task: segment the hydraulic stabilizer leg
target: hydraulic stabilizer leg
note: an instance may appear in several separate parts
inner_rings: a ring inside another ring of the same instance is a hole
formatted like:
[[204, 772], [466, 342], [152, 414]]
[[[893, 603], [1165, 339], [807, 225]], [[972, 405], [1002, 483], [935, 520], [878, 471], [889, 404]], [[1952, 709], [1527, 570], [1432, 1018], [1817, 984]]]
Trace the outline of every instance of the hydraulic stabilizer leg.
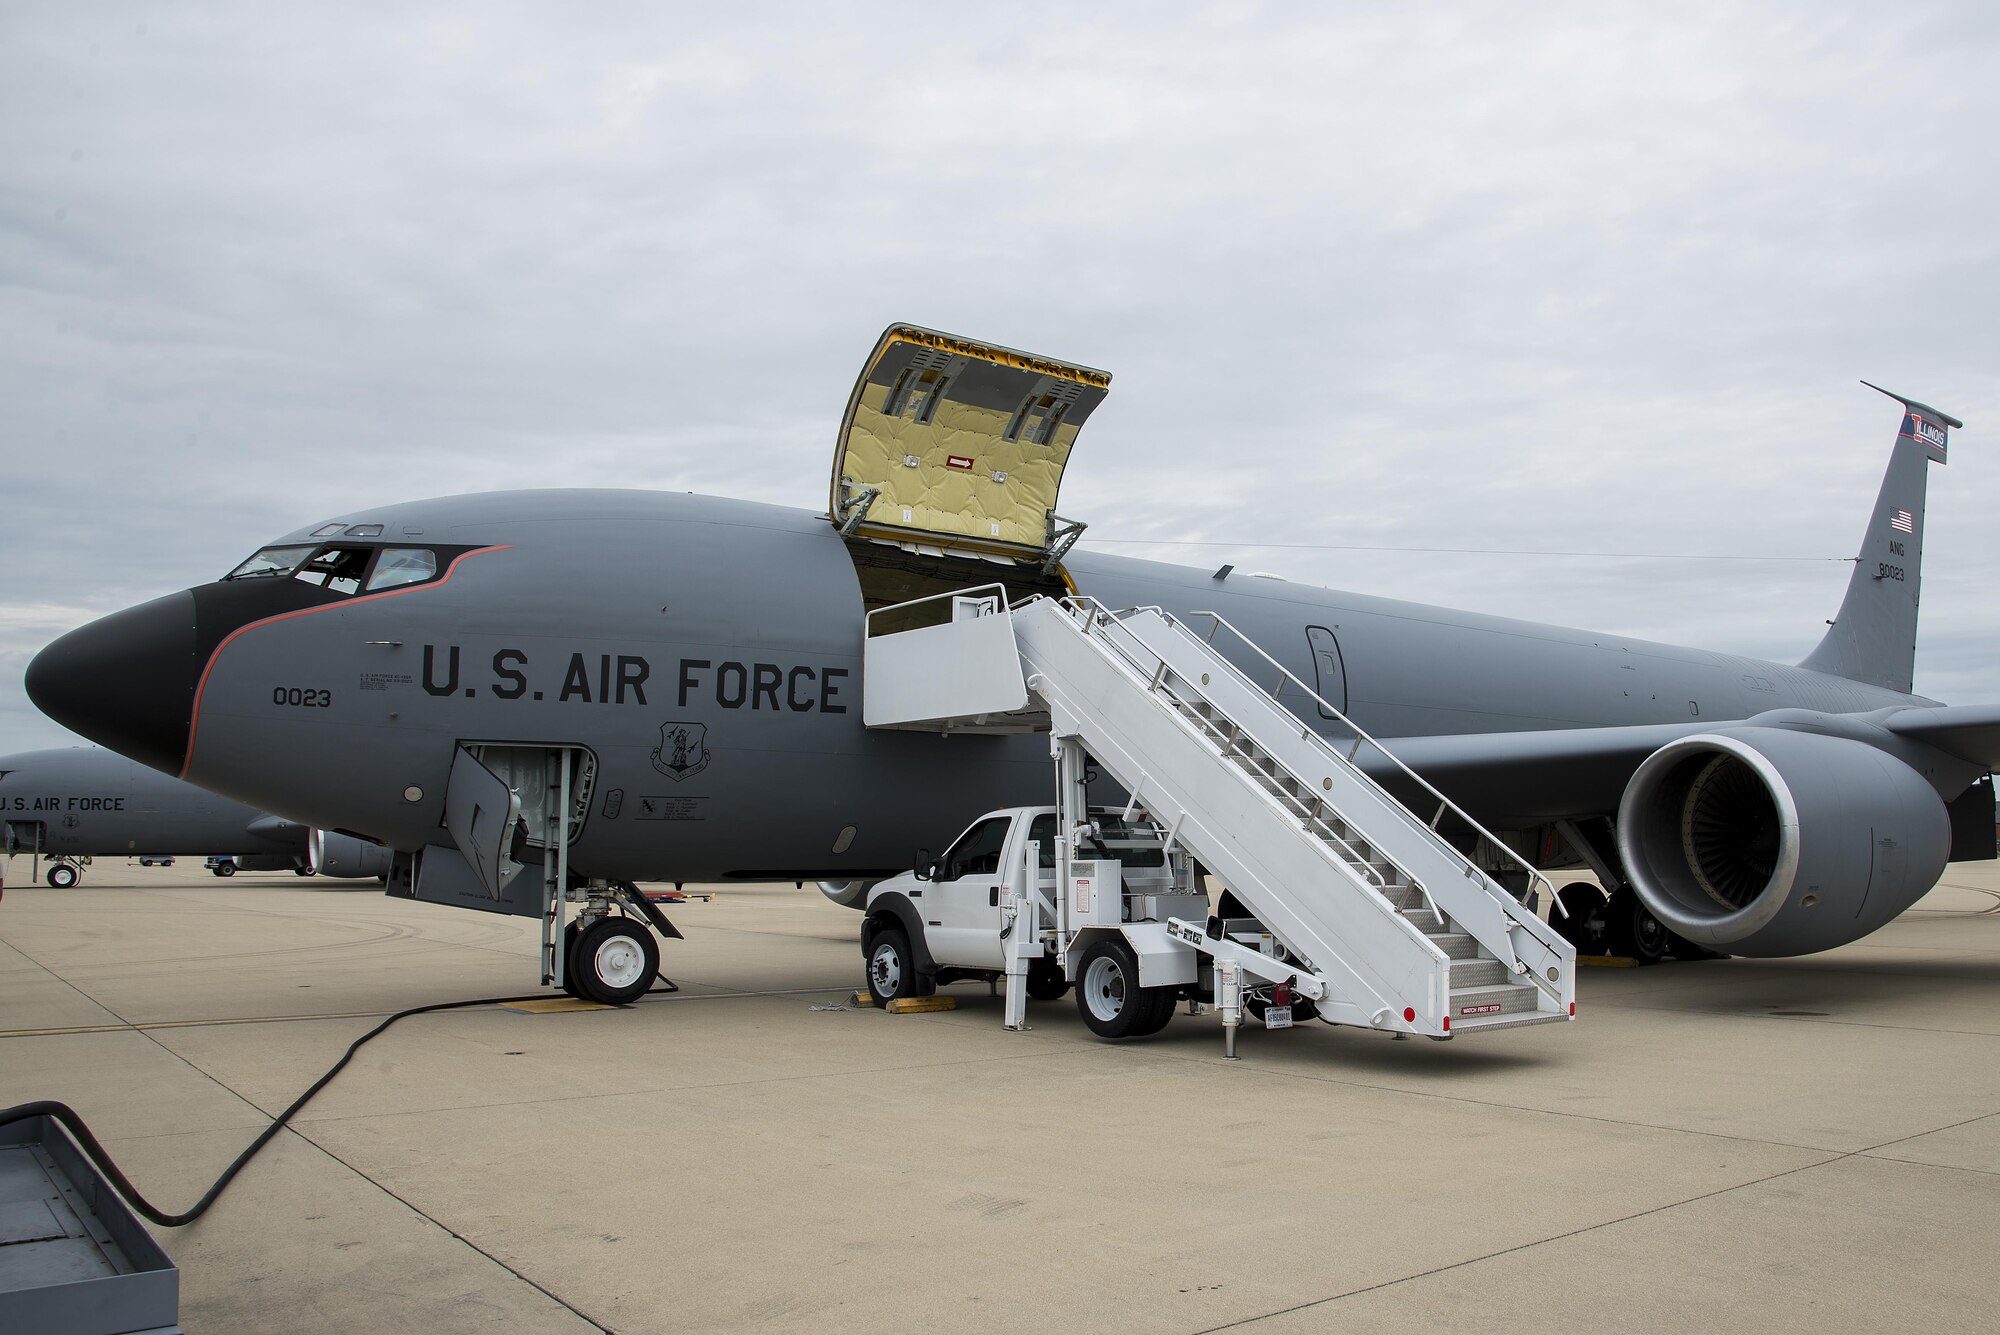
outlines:
[[1237, 1037], [1243, 1014], [1241, 978], [1239, 965], [1234, 960], [1217, 960], [1215, 968], [1217, 1004], [1222, 1017], [1226, 1060], [1237, 1060]]
[[1025, 841], [1023, 866], [1016, 869], [1014, 882], [1003, 893], [1005, 981], [1004, 1027], [1010, 1031], [1025, 1031], [1031, 1028], [1026, 1022], [1029, 971], [1044, 952], [1040, 937], [1040, 912], [1036, 889], [1039, 866], [1039, 841]]

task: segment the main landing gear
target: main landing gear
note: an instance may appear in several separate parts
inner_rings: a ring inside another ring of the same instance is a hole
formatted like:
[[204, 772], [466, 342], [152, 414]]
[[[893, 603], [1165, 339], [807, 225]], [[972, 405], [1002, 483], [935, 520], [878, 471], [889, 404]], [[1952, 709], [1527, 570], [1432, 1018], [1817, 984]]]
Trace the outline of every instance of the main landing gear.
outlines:
[[1700, 947], [1672, 932], [1651, 913], [1629, 885], [1621, 885], [1609, 894], [1592, 882], [1582, 881], [1563, 887], [1560, 897], [1570, 916], [1555, 915], [1552, 925], [1584, 955], [1624, 957], [1643, 965], [1657, 964], [1670, 956], [1683, 961], [1721, 958], [1717, 953]]

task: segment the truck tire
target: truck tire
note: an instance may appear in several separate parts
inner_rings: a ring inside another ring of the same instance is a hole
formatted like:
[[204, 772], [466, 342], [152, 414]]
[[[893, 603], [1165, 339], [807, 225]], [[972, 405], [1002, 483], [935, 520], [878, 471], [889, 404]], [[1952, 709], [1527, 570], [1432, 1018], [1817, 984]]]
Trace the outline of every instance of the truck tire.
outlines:
[[1116, 937], [1101, 938], [1086, 949], [1077, 969], [1077, 1007], [1085, 1025], [1099, 1037], [1115, 1040], [1144, 1037], [1159, 1031], [1172, 1016], [1175, 999], [1171, 989], [1141, 987], [1138, 982], [1138, 960], [1124, 940]]
[[1039, 1001], [1053, 1001], [1061, 999], [1070, 990], [1070, 984], [1059, 969], [1052, 963], [1046, 960], [1040, 960], [1031, 964], [1026, 978], [1026, 990], [1030, 998]]
[[867, 985], [872, 1000], [878, 1008], [900, 998], [929, 995], [919, 974], [907, 935], [900, 927], [888, 927], [876, 934], [869, 948], [866, 961]]

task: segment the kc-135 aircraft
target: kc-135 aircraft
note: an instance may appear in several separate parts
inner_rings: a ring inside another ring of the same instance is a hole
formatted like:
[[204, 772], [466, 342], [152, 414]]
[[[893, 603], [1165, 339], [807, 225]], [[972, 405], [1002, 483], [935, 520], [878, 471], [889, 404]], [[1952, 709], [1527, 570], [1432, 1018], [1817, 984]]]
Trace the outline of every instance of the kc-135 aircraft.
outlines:
[[[1821, 951], [1871, 933], [1929, 890], [1949, 859], [1993, 857], [2000, 706], [1951, 707], [1911, 694], [1928, 463], [1943, 463], [1953, 417], [1899, 395], [1900, 427], [1841, 610], [1817, 646], [1796, 666], [1083, 550], [1054, 502], [1080, 428], [1110, 386], [1107, 373], [906, 325], [890, 326], [867, 360], [842, 420], [826, 511], [628, 489], [494, 492], [365, 508], [274, 539], [220, 579], [102, 618], [50, 644], [28, 668], [30, 697], [64, 726], [173, 775], [301, 822], [345, 832], [398, 851], [389, 893], [530, 915], [541, 911], [541, 877], [508, 873], [566, 840], [567, 875], [595, 885], [643, 880], [814, 880], [846, 904], [987, 809], [1046, 801], [1052, 776], [1046, 739], [869, 730], [861, 713], [865, 612], [972, 585], [1004, 584], [1010, 596], [1083, 594], [1113, 608], [1156, 604], [1179, 618], [1212, 609], [1538, 866], [1588, 866], [1610, 892], [1569, 892], [1573, 934], [1606, 933], [1610, 947], [1651, 960], [1672, 949], [1775, 956]], [[478, 835], [479, 794], [499, 782], [520, 796], [521, 823]], [[1301, 721], [1332, 736], [1349, 735], [1310, 705]]]
[[103, 856], [227, 854], [231, 859], [216, 868], [221, 876], [238, 871], [284, 871], [346, 878], [385, 877], [390, 869], [390, 853], [375, 844], [309, 827], [248, 807], [104, 749], [78, 747], [18, 753], [0, 758], [0, 852], [50, 861], [46, 876], [50, 885], [65, 889], [82, 879], [78, 859]]

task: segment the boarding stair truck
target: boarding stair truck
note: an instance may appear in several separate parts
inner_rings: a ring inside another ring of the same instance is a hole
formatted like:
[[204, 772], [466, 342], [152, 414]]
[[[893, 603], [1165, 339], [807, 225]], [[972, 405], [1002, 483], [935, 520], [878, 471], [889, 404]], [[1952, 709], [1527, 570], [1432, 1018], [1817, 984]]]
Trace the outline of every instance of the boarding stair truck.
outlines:
[[[1049, 731], [1057, 775], [1053, 895], [1044, 898], [1034, 838], [1011, 839], [1003, 856], [1018, 859], [992, 889], [993, 908], [1007, 910], [1001, 972], [1008, 984], [1007, 1025], [1022, 1028], [1031, 979], [1046, 992], [1051, 969], [1076, 986], [1086, 1021], [1106, 1037], [1136, 1037], [1179, 997], [1215, 1001], [1231, 1052], [1246, 1000], [1277, 1008], [1282, 987], [1328, 1022], [1440, 1038], [1573, 1017], [1576, 950], [1527, 905], [1556, 892], [1540, 874], [1217, 614], [1195, 614], [1202, 630], [1157, 608], [1110, 609], [1090, 598], [1033, 596], [1010, 605], [1005, 587], [995, 584], [876, 609], [868, 614], [864, 664], [864, 722], [871, 727], [942, 732]], [[1122, 865], [1090, 844], [1104, 827], [1085, 802], [1086, 764], [1094, 763], [1128, 792], [1127, 829], [1142, 810], [1162, 831], [1161, 848], [1198, 861], [1226, 890], [1230, 914], [1174, 911], [1194, 902], [1177, 894], [1124, 893]], [[986, 942], [975, 960], [922, 915], [931, 978], [993, 967]], [[1398, 801], [1362, 768], [1367, 759], [1437, 806], [1427, 820]], [[1447, 818], [1472, 849], [1515, 868], [1521, 900], [1445, 836]], [[1279, 691], [1314, 705], [1334, 741], [1282, 704]], [[1256, 681], [1215, 647], [1218, 635], [1261, 675]]]

